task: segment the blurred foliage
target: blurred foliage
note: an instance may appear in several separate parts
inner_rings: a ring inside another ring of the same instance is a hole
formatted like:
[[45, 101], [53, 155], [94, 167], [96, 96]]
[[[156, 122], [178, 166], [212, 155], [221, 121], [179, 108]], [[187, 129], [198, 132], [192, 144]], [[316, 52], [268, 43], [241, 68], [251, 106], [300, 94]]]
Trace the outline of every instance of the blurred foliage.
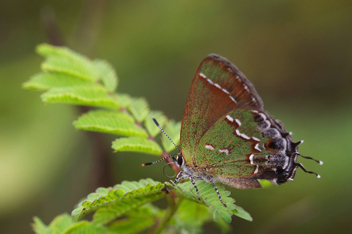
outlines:
[[[71, 122], [78, 117], [77, 111], [66, 106], [52, 105], [43, 105], [38, 98], [38, 94], [23, 91], [20, 86], [31, 75], [36, 73], [41, 59], [32, 51], [36, 45], [48, 39], [40, 16], [49, 4], [55, 10], [59, 27], [67, 45], [92, 57], [99, 57], [110, 61], [119, 73], [119, 85], [123, 91], [132, 95], [146, 97], [152, 109], [162, 110], [169, 118], [181, 120], [191, 80], [200, 61], [209, 53], [216, 53], [226, 57], [238, 66], [254, 84], [270, 113], [281, 120], [289, 131], [293, 131], [295, 140], [305, 139], [305, 143], [300, 148], [300, 153], [325, 161], [323, 166], [301, 159], [307, 169], [318, 172], [323, 177], [318, 180], [299, 171], [294, 181], [281, 186], [258, 190], [233, 190], [232, 196], [251, 213], [255, 221], [251, 223], [237, 219], [233, 226], [237, 233], [271, 233], [279, 231], [287, 233], [314, 233], [349, 232], [352, 203], [348, 200], [352, 196], [350, 167], [352, 163], [351, 150], [352, 124], [351, 91], [352, 33], [350, 29], [352, 21], [352, 4], [350, 0], [332, 1], [302, 0], [292, 1], [255, 1], [205, 0], [168, 2], [158, 1], [105, 1], [105, 5], [97, 7], [98, 1], [45, 1], [35, 0], [30, 2], [3, 0], [0, 10], [0, 225], [1, 233], [29, 233], [33, 215], [43, 217], [44, 223], [49, 223], [57, 214], [71, 211], [76, 202], [94, 189], [90, 187], [92, 155], [88, 138], [81, 132], [74, 131]], [[141, 163], [153, 160], [154, 156], [147, 156], [133, 153], [111, 156], [111, 166], [114, 170], [114, 183], [127, 179], [132, 180], [148, 177], [165, 182], [160, 166], [140, 169]], [[216, 230], [210, 225], [205, 229], [209, 234]]]

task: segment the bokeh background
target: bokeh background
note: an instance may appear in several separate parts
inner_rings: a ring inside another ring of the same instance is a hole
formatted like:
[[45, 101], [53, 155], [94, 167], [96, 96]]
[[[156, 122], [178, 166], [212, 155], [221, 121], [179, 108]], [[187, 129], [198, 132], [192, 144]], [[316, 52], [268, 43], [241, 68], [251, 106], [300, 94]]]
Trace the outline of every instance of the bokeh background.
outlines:
[[[285, 123], [286, 129], [293, 132], [293, 138], [297, 141], [304, 138], [305, 142], [300, 148], [301, 153], [324, 161], [324, 165], [320, 166], [312, 161], [301, 159], [306, 168], [321, 174], [321, 179], [298, 170], [295, 180], [278, 187], [256, 190], [231, 190], [239, 205], [251, 213], [255, 221], [249, 222], [233, 217], [233, 233], [349, 233], [352, 229], [352, 172], [352, 93], [352, 2], [348, 0], [333, 1], [319, 0], [275, 0], [261, 1], [231, 0], [127, 1], [74, 1], [62, 0], [48, 1], [38, 0], [26, 1], [2, 0], [0, 11], [0, 233], [29, 233], [33, 216], [38, 216], [48, 224], [56, 215], [66, 212], [70, 213], [77, 201], [95, 189], [93, 168], [95, 163], [91, 139], [86, 133], [73, 129], [72, 122], [79, 114], [79, 110], [72, 106], [56, 104], [46, 105], [41, 102], [39, 92], [23, 90], [20, 85], [39, 70], [42, 58], [35, 54], [34, 49], [37, 44], [49, 41], [48, 36], [55, 37], [49, 30], [51, 21], [56, 23], [62, 39], [66, 45], [93, 58], [99, 57], [110, 61], [116, 69], [119, 76], [119, 92], [146, 97], [152, 109], [161, 110], [170, 118], [180, 121], [193, 75], [202, 59], [209, 53], [217, 53], [227, 58], [239, 67], [253, 83], [264, 101], [267, 111]], [[161, 181], [168, 180], [162, 173], [162, 165], [145, 168], [140, 167], [141, 163], [156, 159], [155, 157], [130, 153], [113, 154], [109, 147], [114, 136], [103, 136], [103, 145], [107, 150], [112, 184], [127, 180], [137, 180], [148, 177]], [[213, 233], [215, 229], [210, 226], [203, 233]]]

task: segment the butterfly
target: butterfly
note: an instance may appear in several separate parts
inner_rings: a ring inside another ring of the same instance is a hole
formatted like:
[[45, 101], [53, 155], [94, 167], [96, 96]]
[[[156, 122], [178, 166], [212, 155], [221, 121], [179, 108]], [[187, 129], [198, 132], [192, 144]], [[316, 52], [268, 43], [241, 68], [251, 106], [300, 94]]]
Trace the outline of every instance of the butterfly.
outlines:
[[[264, 109], [263, 102], [252, 84], [238, 68], [225, 58], [215, 54], [210, 54], [200, 64], [192, 82], [183, 116], [180, 137], [181, 150], [176, 156], [170, 155], [173, 161], [181, 170], [176, 176], [175, 183], [177, 183], [182, 179], [190, 179], [200, 199], [195, 180], [202, 180], [213, 184], [221, 203], [226, 207], [214, 182], [220, 182], [226, 185], [240, 189], [261, 188], [262, 186], [257, 180], [268, 180], [276, 184], [281, 184], [294, 179], [297, 168], [301, 168], [304, 172], [314, 174], [319, 178], [320, 176], [314, 172], [307, 171], [302, 164], [297, 162], [298, 156], [316, 161], [321, 164], [323, 163], [310, 157], [301, 156], [297, 148], [303, 141], [293, 142], [291, 134], [286, 131], [283, 124], [269, 115]], [[156, 121], [154, 120], [158, 127], [167, 135]], [[151, 165], [164, 159], [154, 162], [143, 165]]]

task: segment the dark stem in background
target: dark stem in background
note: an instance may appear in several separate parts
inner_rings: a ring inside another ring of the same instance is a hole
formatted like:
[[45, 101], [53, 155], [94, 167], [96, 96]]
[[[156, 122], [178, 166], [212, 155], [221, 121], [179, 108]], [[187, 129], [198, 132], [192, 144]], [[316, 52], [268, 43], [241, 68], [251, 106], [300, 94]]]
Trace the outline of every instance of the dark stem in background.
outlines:
[[52, 7], [47, 6], [43, 8], [42, 8], [40, 13], [42, 22], [50, 44], [54, 45], [55, 46], [62, 46], [65, 44], [60, 32], [59, 27], [58, 27], [56, 18], [55, 11]]
[[[93, 156], [93, 161], [91, 177], [90, 181], [91, 181], [89, 190], [94, 190], [100, 187], [108, 187], [114, 185], [113, 178], [110, 165], [110, 155], [112, 151], [110, 141], [106, 140], [103, 133], [93, 132], [86, 132], [89, 139], [89, 146], [92, 150]], [[78, 106], [78, 108], [80, 115], [87, 112], [93, 109], [85, 106]]]
[[73, 45], [74, 48], [81, 53], [85, 54], [92, 55], [93, 50], [96, 43], [96, 40], [99, 34], [99, 31], [103, 16], [104, 11], [107, 4], [107, 0], [86, 0], [84, 5], [82, 6], [82, 10], [80, 18], [77, 25], [76, 24], [76, 29], [73, 34], [74, 38]]
[[[111, 152], [111, 148], [107, 141], [101, 133], [93, 132], [85, 132], [89, 139], [89, 145], [87, 146], [92, 148], [93, 156], [93, 162], [91, 177], [90, 190], [94, 190], [99, 187], [107, 187], [113, 185], [111, 170], [109, 166], [109, 156]], [[85, 51], [85, 54], [89, 53], [92, 49], [97, 33], [99, 27], [104, 6], [106, 5], [106, 1], [95, 1], [89, 0], [84, 7], [81, 22], [77, 27], [76, 43], [74, 44], [80, 45], [80, 49]], [[41, 16], [48, 39], [50, 44], [57, 46], [61, 46], [65, 45], [64, 40], [60, 32], [57, 22], [54, 9], [50, 7], [44, 7], [41, 12]], [[80, 115], [92, 109], [85, 106], [77, 106]]]

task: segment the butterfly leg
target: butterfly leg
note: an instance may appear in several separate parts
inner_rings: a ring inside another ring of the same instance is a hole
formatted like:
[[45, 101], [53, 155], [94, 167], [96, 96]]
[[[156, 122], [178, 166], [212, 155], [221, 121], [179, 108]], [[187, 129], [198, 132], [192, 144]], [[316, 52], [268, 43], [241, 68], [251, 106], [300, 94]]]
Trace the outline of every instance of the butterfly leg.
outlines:
[[222, 199], [217, 187], [215, 183], [213, 177], [211, 180], [214, 186], [214, 187], [219, 199], [224, 206], [227, 207], [227, 206]]
[[188, 176], [185, 176], [183, 171], [180, 171], [177, 175], [174, 181], [175, 184], [179, 183], [180, 180]]
[[193, 185], [196, 191], [198, 196], [198, 200], [200, 200], [200, 195], [197, 187], [195, 182], [194, 181], [192, 177], [189, 177], [191, 182]]
[[198, 197], [199, 201], [200, 200], [200, 196], [199, 191], [197, 187], [195, 181], [194, 183], [194, 179], [201, 179], [203, 178], [194, 177], [194, 178], [190, 175], [187, 173], [183, 171], [180, 171], [177, 175], [174, 182], [176, 185], [181, 179], [186, 178], [190, 178], [190, 180], [194, 187], [197, 193]]

